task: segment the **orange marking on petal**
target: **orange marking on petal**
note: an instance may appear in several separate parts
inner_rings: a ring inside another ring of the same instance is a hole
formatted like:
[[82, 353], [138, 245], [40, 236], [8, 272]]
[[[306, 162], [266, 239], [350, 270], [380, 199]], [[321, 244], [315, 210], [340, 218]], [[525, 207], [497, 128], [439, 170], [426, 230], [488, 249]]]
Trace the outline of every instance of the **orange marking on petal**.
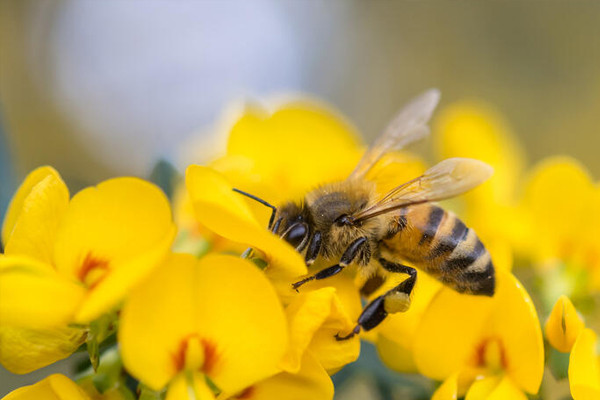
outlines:
[[501, 368], [505, 370], [507, 369], [508, 363], [503, 345], [500, 339], [492, 337], [493, 338], [487, 338], [478, 345], [475, 351], [475, 367], [495, 367], [493, 358], [497, 357]]
[[213, 369], [215, 365], [218, 358], [215, 344], [207, 340], [202, 340], [204, 351], [204, 364], [201, 370], [208, 375]]
[[[78, 279], [85, 284], [91, 289], [95, 287], [103, 278], [105, 274], [109, 268], [109, 262], [104, 259], [94, 257], [91, 253], [88, 253], [83, 261], [78, 273]], [[100, 274], [98, 274], [99, 271], [104, 271]]]
[[244, 400], [251, 399], [255, 392], [255, 388], [254, 386], [250, 386], [242, 391], [239, 395], [238, 395], [233, 398], [240, 400]]
[[206, 339], [199, 338], [198, 334], [194, 333], [186, 336], [179, 344], [177, 351], [171, 355], [176, 371], [182, 371], [186, 366], [186, 357], [189, 357], [188, 350], [190, 342], [193, 339], [199, 340], [203, 353], [203, 360], [201, 364], [198, 368], [198, 370], [208, 375], [213, 369], [218, 359], [216, 348], [216, 345], [212, 342]]

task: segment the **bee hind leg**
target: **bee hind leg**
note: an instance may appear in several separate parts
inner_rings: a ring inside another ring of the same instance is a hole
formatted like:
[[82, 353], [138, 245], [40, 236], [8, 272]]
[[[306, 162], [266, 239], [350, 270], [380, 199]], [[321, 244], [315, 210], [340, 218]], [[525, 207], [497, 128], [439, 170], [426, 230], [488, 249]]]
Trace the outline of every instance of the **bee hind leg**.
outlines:
[[416, 282], [417, 272], [414, 268], [391, 262], [381, 258], [379, 260], [384, 269], [390, 272], [397, 273], [404, 273], [409, 275], [407, 279], [385, 293], [372, 300], [363, 310], [358, 319], [356, 327], [347, 335], [341, 336], [339, 333], [335, 335], [336, 340], [347, 340], [359, 333], [361, 328], [366, 331], [373, 329], [378, 325], [391, 313], [404, 312], [409, 308], [411, 300], [411, 296]]
[[404, 312], [407, 311], [410, 305], [414, 287], [416, 283], [417, 275], [416, 269], [402, 264], [391, 262], [381, 257], [379, 261], [383, 268], [388, 271], [394, 273], [401, 273], [409, 275], [406, 279], [383, 295], [385, 298], [385, 308], [388, 313]]

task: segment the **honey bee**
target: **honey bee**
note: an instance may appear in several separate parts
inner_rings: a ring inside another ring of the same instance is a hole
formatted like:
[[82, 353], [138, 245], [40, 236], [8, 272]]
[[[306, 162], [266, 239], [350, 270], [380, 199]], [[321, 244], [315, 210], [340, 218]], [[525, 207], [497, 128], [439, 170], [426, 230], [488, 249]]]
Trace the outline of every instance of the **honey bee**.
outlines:
[[371, 301], [363, 310], [354, 329], [346, 336], [336, 335], [337, 340], [346, 340], [359, 333], [361, 329], [368, 331], [382, 322], [388, 314], [406, 311], [409, 307], [417, 276], [417, 267], [458, 292], [476, 295], [493, 296], [495, 287], [494, 267], [489, 253], [474, 231], [469, 228], [454, 214], [432, 203], [464, 193], [488, 179], [492, 173], [492, 168], [481, 161], [463, 158], [447, 159], [427, 170], [423, 175], [397, 186], [384, 195], [377, 195], [376, 182], [366, 179], [366, 174], [388, 152], [399, 149], [429, 134], [427, 123], [440, 99], [439, 90], [431, 89], [416, 98], [403, 108], [392, 120], [383, 133], [368, 149], [350, 176], [343, 181], [324, 185], [308, 193], [301, 203], [289, 202], [277, 208], [262, 200], [239, 190], [235, 190], [273, 208], [268, 228], [302, 253], [309, 267], [319, 256], [337, 263], [293, 284], [293, 288], [297, 290], [306, 282], [325, 279], [339, 273], [351, 264], [358, 265], [367, 278], [360, 292], [365, 298], [381, 287], [388, 273], [401, 273], [409, 276], [401, 283]]

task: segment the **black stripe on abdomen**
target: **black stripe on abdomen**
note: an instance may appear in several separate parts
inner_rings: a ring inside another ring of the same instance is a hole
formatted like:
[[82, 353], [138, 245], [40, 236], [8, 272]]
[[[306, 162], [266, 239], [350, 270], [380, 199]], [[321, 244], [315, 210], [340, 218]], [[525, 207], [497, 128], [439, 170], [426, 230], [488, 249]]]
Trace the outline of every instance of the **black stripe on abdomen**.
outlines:
[[447, 255], [451, 254], [455, 249], [461, 241], [463, 241], [468, 233], [468, 230], [464, 223], [459, 219], [451, 214], [447, 218], [453, 218], [454, 224], [450, 235], [441, 235], [438, 240], [438, 244], [432, 249], [428, 259], [434, 259], [440, 256]]
[[477, 238], [475, 238], [476, 241], [473, 250], [465, 254], [461, 254], [461, 247], [465, 245], [468, 234], [471, 230], [467, 228], [462, 240], [457, 245], [454, 252], [458, 252], [459, 254], [454, 255], [444, 263], [443, 271], [448, 272], [453, 272], [458, 273], [468, 268], [472, 264], [481, 256], [486, 252], [486, 250], [482, 242]]
[[422, 237], [420, 238], [419, 245], [423, 245], [428, 244], [432, 242], [443, 218], [445, 213], [445, 211], [439, 207], [433, 206], [430, 212], [427, 224], [423, 231]]

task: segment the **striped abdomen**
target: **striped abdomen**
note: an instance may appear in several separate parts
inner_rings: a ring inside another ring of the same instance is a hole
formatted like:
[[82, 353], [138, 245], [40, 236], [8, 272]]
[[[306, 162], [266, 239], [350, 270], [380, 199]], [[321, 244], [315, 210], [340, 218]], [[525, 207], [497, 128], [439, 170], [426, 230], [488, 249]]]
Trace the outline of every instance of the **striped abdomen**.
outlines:
[[490, 296], [494, 294], [495, 282], [494, 269], [490, 255], [474, 231], [468, 228], [454, 214], [434, 205], [428, 204], [402, 208], [397, 219], [397, 233], [383, 241], [384, 245], [394, 254], [411, 263], [435, 277], [458, 292]]

